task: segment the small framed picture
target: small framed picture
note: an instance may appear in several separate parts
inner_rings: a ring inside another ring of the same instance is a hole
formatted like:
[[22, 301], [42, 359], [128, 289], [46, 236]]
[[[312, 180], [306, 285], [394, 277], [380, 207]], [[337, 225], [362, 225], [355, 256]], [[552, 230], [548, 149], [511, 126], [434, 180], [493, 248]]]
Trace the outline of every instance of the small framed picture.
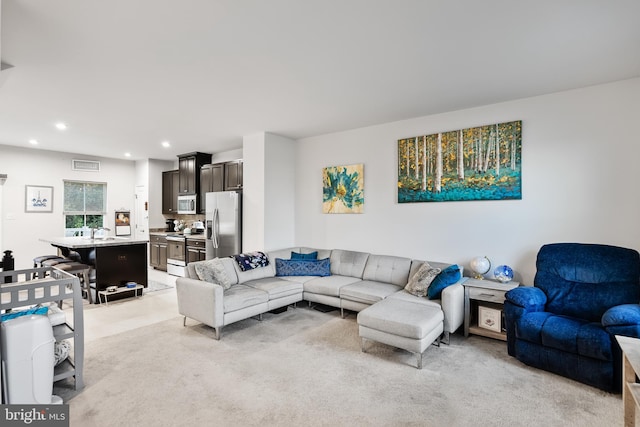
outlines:
[[53, 212], [53, 186], [43, 186], [25, 185], [25, 212], [31, 213], [34, 212]]
[[115, 211], [115, 236], [127, 236], [131, 235], [130, 216], [130, 211]]
[[479, 305], [478, 308], [478, 326], [482, 328], [496, 332], [501, 332], [501, 310]]

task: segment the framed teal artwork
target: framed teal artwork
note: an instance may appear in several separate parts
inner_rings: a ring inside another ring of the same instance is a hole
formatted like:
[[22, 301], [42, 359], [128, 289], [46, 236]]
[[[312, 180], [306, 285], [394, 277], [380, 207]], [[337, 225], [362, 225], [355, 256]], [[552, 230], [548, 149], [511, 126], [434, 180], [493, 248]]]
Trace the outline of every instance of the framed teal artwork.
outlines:
[[323, 213], [337, 214], [344, 213], [362, 213], [364, 205], [364, 164], [355, 164], [344, 166], [335, 166], [323, 168]]
[[521, 176], [522, 121], [508, 122], [433, 134], [417, 136], [398, 140], [398, 203], [522, 199]]

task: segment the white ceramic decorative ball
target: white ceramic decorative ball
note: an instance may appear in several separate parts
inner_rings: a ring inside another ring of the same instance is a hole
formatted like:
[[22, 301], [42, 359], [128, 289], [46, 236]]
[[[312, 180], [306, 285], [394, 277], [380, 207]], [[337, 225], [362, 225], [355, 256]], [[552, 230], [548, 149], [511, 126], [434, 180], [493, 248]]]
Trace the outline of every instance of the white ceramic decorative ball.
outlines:
[[482, 279], [484, 274], [488, 273], [491, 267], [491, 263], [489, 259], [485, 256], [480, 256], [473, 258], [470, 262], [470, 266], [472, 270], [475, 274], [474, 278], [478, 279]]

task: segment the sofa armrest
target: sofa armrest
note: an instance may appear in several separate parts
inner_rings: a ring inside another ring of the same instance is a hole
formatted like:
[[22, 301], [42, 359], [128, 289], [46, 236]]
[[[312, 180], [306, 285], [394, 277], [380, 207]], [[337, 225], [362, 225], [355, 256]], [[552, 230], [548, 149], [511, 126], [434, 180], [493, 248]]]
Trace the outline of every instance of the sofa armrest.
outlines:
[[444, 315], [444, 331], [452, 333], [456, 331], [464, 322], [464, 287], [462, 283], [464, 279], [443, 289], [441, 296], [441, 304]]
[[640, 305], [636, 304], [626, 304], [609, 308], [603, 315], [601, 321], [604, 328], [612, 335], [621, 335], [633, 337], [640, 337]]
[[180, 277], [176, 281], [176, 287], [179, 313], [184, 316], [191, 318], [214, 328], [220, 327], [224, 325], [223, 287], [219, 285], [199, 280]]

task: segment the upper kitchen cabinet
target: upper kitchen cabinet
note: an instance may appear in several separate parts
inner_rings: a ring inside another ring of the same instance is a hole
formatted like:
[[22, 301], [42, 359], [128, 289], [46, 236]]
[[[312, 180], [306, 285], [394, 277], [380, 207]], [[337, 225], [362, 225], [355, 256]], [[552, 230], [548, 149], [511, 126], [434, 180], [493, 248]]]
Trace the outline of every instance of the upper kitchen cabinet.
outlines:
[[179, 195], [198, 194], [200, 185], [200, 171], [202, 166], [211, 163], [211, 154], [196, 152], [180, 155], [179, 156]]
[[202, 166], [200, 173], [200, 209], [199, 213], [205, 213], [206, 207], [206, 193], [211, 192], [224, 191], [224, 164], [220, 163], [218, 164], [210, 164]]
[[233, 190], [241, 190], [243, 187], [243, 160], [236, 160], [224, 164], [224, 191]]
[[177, 198], [179, 190], [179, 170], [174, 170], [172, 171], [167, 171], [162, 173], [162, 214], [177, 214]]

